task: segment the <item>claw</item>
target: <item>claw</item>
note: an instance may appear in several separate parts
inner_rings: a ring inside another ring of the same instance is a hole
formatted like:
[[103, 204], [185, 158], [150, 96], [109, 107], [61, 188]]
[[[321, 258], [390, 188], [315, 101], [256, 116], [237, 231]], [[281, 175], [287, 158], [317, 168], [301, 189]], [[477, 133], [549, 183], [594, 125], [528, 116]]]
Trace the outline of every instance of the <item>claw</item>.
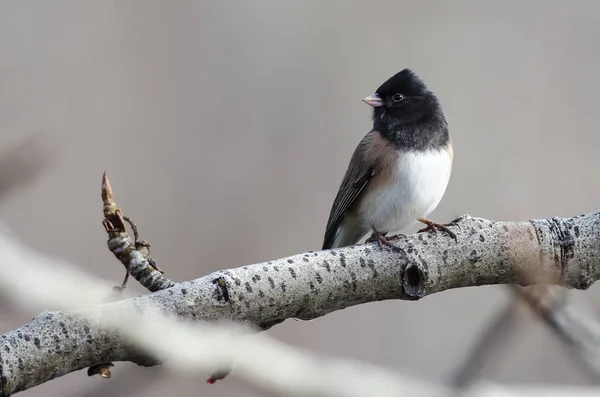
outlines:
[[456, 241], [457, 239], [456, 234], [449, 229], [449, 226], [455, 226], [457, 222], [453, 221], [447, 224], [440, 224], [424, 218], [419, 218], [418, 221], [427, 225], [426, 227], [417, 231], [418, 234], [424, 232], [441, 230], [445, 232], [452, 238]]
[[371, 227], [373, 232], [371, 236], [365, 241], [368, 243], [374, 242], [376, 241], [379, 245], [381, 248], [384, 244], [385, 245], [389, 247], [394, 248], [396, 247], [390, 242], [390, 239], [394, 239], [397, 238], [397, 235], [389, 238], [385, 237], [387, 233], [383, 233], [379, 231], [373, 226]]
[[404, 234], [398, 233], [398, 234], [390, 236], [386, 236], [386, 237], [388, 241], [397, 240], [401, 238], [406, 238], [406, 235]]

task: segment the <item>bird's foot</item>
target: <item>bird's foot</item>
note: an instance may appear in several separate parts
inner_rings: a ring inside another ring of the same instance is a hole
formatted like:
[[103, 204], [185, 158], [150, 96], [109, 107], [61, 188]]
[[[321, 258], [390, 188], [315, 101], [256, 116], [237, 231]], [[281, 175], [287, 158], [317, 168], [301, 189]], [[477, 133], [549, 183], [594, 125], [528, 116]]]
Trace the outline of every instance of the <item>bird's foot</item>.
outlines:
[[441, 230], [445, 232], [452, 238], [456, 241], [457, 239], [456, 234], [449, 229], [449, 226], [453, 226], [456, 225], [456, 220], [451, 222], [447, 224], [440, 224], [424, 218], [419, 218], [418, 221], [427, 225], [426, 227], [417, 231], [418, 234], [424, 232]]
[[[395, 248], [395, 247], [386, 236], [387, 233], [383, 233], [379, 231], [373, 226], [372, 227], [372, 231], [373, 231], [371, 235], [366, 241], [368, 243], [377, 242], [381, 248], [384, 245], [389, 246], [387, 247]], [[396, 238], [396, 235], [391, 237]]]

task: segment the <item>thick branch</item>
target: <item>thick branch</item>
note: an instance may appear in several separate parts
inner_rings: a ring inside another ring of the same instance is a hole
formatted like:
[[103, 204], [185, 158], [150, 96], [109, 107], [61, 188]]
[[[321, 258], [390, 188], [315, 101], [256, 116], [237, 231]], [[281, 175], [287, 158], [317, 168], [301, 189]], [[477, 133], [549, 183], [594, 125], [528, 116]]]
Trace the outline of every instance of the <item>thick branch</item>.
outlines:
[[[258, 325], [266, 329], [289, 318], [311, 319], [357, 304], [389, 299], [415, 300], [446, 289], [493, 284], [529, 284], [542, 282], [585, 290], [600, 277], [600, 266], [596, 260], [600, 252], [600, 233], [599, 212], [573, 218], [556, 218], [526, 222], [498, 222], [464, 216], [453, 229], [457, 236], [457, 242], [442, 233], [416, 234], [396, 241], [396, 249], [367, 244], [326, 251], [310, 252], [268, 262], [213, 273], [195, 280], [177, 284], [171, 288], [143, 296], [103, 305], [101, 311], [144, 309], [144, 315], [151, 316], [155, 308], [184, 319], [209, 321], [234, 320]], [[3, 335], [0, 349], [1, 381], [1, 395], [8, 395], [65, 374], [100, 362], [125, 360], [144, 365], [143, 356], [119, 335], [105, 331], [95, 322], [59, 312], [46, 312], [26, 326]], [[526, 275], [537, 274], [535, 281]]]

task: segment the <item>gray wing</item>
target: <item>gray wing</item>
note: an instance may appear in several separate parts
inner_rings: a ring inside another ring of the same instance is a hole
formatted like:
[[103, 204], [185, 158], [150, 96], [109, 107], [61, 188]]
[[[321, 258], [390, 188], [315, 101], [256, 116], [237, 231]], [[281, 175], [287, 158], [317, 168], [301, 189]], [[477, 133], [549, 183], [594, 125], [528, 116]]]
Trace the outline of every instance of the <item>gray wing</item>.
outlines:
[[326, 228], [323, 245], [322, 249], [330, 249], [333, 245], [345, 215], [347, 212], [356, 201], [358, 197], [372, 179], [375, 174], [375, 158], [368, 155], [368, 150], [373, 138], [374, 131], [371, 131], [364, 137], [355, 150], [350, 161], [349, 165], [332, 206]]

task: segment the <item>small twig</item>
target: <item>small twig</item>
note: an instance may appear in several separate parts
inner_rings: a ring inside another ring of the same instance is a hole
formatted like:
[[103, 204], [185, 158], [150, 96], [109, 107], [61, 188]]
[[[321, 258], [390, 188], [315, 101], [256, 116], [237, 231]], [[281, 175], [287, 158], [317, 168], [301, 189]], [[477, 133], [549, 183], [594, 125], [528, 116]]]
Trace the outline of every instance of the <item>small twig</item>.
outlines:
[[129, 272], [126, 272], [122, 283], [120, 287], [121, 292], [125, 289], [129, 278]]
[[126, 216], [123, 216], [123, 218], [130, 226], [133, 232], [134, 236], [134, 242], [137, 244], [139, 237], [138, 229], [136, 224], [133, 220]]
[[123, 285], [119, 286], [113, 286], [112, 293], [103, 301], [108, 302], [113, 302], [118, 301], [124, 299], [123, 291], [124, 289]]
[[[129, 275], [133, 276], [142, 285], [152, 292], [172, 287], [176, 283], [162, 275], [163, 271], [157, 266], [155, 261], [150, 255], [150, 244], [144, 240], [139, 240], [139, 234], [138, 227], [132, 219], [124, 215], [117, 205], [114, 199], [114, 193], [105, 172], [102, 179], [102, 187], [101, 191], [102, 195], [104, 219], [103, 222], [104, 227], [109, 237], [107, 244], [109, 249], [124, 266], [127, 272], [121, 288], [125, 288]], [[132, 239], [127, 232], [126, 227], [126, 222], [130, 225], [133, 232], [134, 238]]]

